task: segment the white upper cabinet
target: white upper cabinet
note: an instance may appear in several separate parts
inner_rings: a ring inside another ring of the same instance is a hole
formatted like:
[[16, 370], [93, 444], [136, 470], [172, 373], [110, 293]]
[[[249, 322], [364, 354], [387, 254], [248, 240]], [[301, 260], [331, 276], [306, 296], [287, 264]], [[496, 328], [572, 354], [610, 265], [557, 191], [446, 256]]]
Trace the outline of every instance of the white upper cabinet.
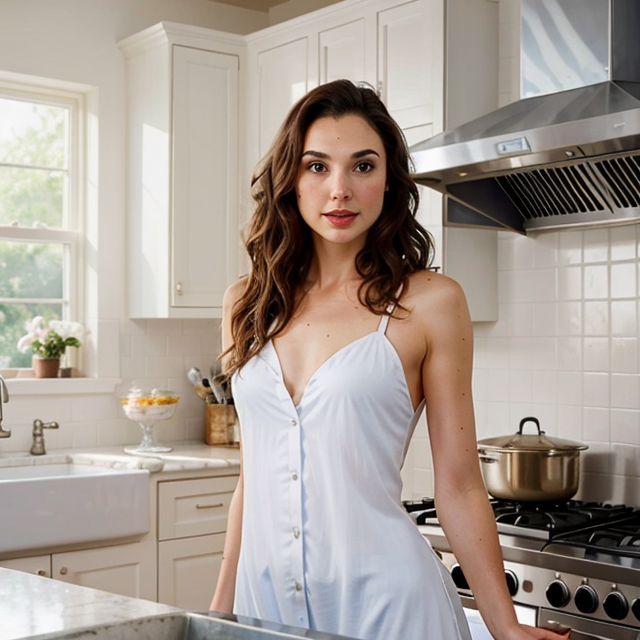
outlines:
[[319, 60], [319, 82], [322, 84], [343, 78], [350, 79], [355, 82], [367, 80], [365, 40], [365, 18], [361, 18], [321, 31], [318, 36]]
[[434, 134], [442, 131], [444, 54], [443, 0], [418, 0], [379, 11], [377, 15], [378, 35], [378, 80], [381, 96], [391, 114], [405, 132], [414, 129], [430, 125]]
[[238, 277], [238, 201], [239, 61], [243, 51], [242, 38], [198, 28], [162, 23], [124, 40], [119, 45], [127, 57], [128, 109], [128, 286], [129, 316], [145, 318], [203, 318], [220, 316], [224, 289]]
[[256, 61], [256, 82], [251, 88], [258, 93], [257, 100], [254, 104], [257, 110], [259, 125], [259, 152], [261, 157], [266, 154], [284, 118], [292, 105], [308, 91], [308, 38], [301, 38], [286, 42], [259, 52]]

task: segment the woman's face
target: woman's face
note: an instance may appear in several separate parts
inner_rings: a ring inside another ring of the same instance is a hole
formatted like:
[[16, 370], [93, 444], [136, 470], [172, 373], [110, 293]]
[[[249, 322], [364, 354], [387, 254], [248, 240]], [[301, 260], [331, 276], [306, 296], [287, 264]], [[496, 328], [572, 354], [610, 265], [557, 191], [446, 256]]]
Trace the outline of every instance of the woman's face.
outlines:
[[309, 128], [306, 134], [296, 182], [297, 203], [301, 216], [313, 231], [316, 242], [321, 239], [335, 243], [354, 243], [363, 246], [368, 231], [380, 215], [387, 186], [386, 154], [382, 139], [362, 117], [355, 115], [347, 115], [337, 119], [329, 117], [319, 118]]

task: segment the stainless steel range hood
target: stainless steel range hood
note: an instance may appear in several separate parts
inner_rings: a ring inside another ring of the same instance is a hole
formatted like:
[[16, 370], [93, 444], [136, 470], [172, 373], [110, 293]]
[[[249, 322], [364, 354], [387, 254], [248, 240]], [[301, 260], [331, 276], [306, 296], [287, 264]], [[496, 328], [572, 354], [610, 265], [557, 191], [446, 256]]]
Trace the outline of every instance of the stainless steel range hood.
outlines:
[[623, 224], [640, 220], [640, 0], [521, 0], [521, 100], [411, 147], [416, 180], [447, 195], [447, 224], [494, 226], [523, 232], [579, 225]]

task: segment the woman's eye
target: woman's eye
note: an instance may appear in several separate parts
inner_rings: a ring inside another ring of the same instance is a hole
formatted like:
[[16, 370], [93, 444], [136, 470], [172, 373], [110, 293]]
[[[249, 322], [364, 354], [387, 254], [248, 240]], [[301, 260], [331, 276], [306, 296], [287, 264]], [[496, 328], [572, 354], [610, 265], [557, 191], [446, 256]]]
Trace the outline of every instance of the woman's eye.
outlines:
[[310, 171], [317, 173], [325, 171], [325, 167], [322, 163], [318, 162], [314, 162], [310, 164], [309, 163], [308, 167]]
[[371, 171], [374, 167], [374, 166], [371, 162], [365, 161], [357, 164], [355, 168], [356, 171], [362, 173], [366, 173]]

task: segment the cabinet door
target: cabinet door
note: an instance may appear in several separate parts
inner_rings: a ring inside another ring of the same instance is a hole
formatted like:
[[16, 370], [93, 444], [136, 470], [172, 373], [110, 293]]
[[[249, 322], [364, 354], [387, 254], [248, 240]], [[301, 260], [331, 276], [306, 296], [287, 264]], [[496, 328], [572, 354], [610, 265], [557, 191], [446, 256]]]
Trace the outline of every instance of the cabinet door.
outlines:
[[259, 150], [260, 158], [266, 154], [278, 130], [291, 106], [308, 91], [308, 38], [305, 37], [259, 52], [257, 59]]
[[352, 22], [322, 31], [318, 34], [319, 55], [320, 83], [325, 83], [344, 78], [352, 80], [353, 82], [366, 81], [365, 52], [365, 19], [361, 18]]
[[148, 541], [101, 548], [52, 554], [52, 577], [58, 580], [122, 595], [156, 601], [157, 595], [156, 580], [155, 545], [154, 541]]
[[159, 543], [158, 572], [159, 579], [158, 590], [158, 601], [165, 604], [179, 607], [187, 610], [204, 612], [208, 611], [219, 573], [224, 543], [224, 533], [176, 540], [167, 541]]
[[416, 0], [378, 12], [378, 79], [382, 92], [382, 98], [391, 114], [405, 131], [432, 123], [434, 134], [442, 131], [443, 121], [444, 34], [443, 0]]
[[173, 46], [173, 185], [171, 227], [172, 257], [172, 307], [221, 307], [224, 290], [238, 276], [238, 156], [238, 60], [236, 56], [179, 46]]
[[229, 505], [239, 476], [195, 479], [159, 482], [158, 507], [159, 514], [158, 537], [160, 541], [170, 539], [224, 532], [226, 528]]
[[21, 571], [45, 577], [51, 577], [51, 555], [42, 555], [40, 556], [30, 557], [6, 560], [0, 560], [0, 567]]

